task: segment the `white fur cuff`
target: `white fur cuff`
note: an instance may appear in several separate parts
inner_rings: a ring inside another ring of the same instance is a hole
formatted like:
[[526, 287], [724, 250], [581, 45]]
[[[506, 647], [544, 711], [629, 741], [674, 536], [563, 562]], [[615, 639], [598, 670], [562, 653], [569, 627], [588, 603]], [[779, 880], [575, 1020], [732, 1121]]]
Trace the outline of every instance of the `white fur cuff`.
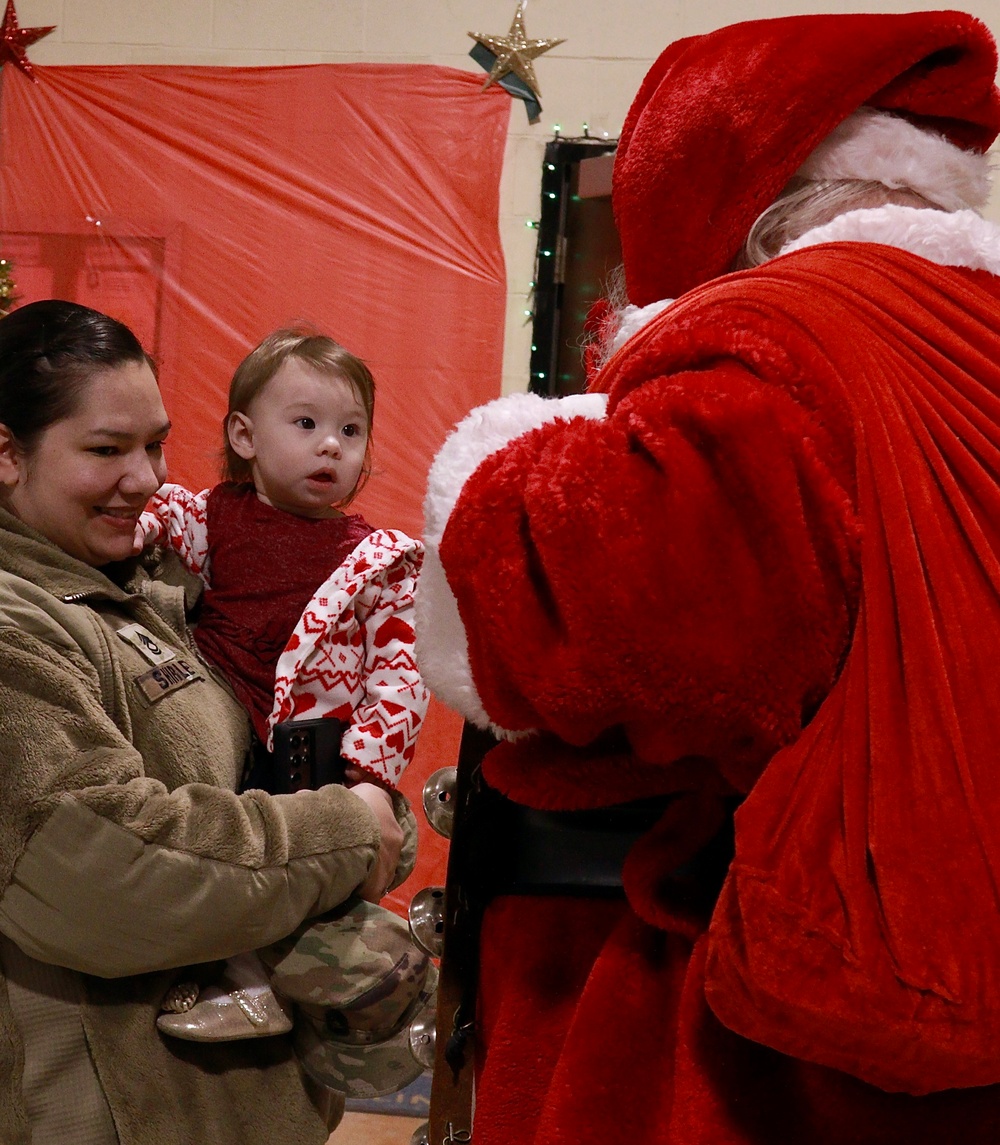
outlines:
[[454, 430], [440, 450], [430, 470], [425, 507], [425, 557], [415, 601], [416, 651], [421, 673], [437, 697], [478, 727], [491, 729], [502, 738], [512, 739], [528, 733], [515, 733], [492, 724], [475, 687], [468, 658], [468, 639], [439, 554], [440, 542], [459, 495], [472, 474], [485, 459], [525, 433], [554, 420], [583, 416], [598, 419], [606, 415], [606, 395], [575, 395], [555, 400], [529, 394], [512, 394], [473, 410]]
[[551, 400], [534, 394], [518, 393], [505, 396], [471, 411], [451, 433], [438, 453], [430, 469], [425, 504], [425, 542], [438, 545], [456, 501], [467, 480], [485, 459], [518, 437], [551, 421], [576, 417], [604, 418], [608, 398], [602, 394], [573, 395]]

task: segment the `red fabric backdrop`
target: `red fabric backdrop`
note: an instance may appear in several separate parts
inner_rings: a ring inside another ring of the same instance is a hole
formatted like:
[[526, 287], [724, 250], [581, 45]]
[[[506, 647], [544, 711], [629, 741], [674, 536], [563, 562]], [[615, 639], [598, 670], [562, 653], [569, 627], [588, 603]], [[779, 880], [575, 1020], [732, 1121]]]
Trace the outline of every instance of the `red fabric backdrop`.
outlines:
[[[37, 85], [13, 68], [3, 70], [0, 106], [0, 253], [12, 261], [21, 302], [57, 296], [94, 306], [131, 324], [158, 361], [164, 398], [175, 427], [167, 447], [171, 478], [196, 490], [216, 480], [221, 421], [231, 370], [253, 345], [276, 326], [307, 319], [367, 360], [378, 382], [375, 473], [358, 506], [375, 526], [395, 526], [419, 535], [426, 472], [446, 433], [470, 408], [499, 394], [505, 302], [505, 273], [498, 231], [498, 192], [510, 99], [499, 88], [481, 92], [481, 76], [423, 65], [321, 65], [281, 68], [117, 67], [36, 67]], [[460, 724], [451, 713], [434, 709], [405, 788], [416, 795], [428, 771], [454, 760]], [[420, 866], [396, 900], [401, 908], [416, 887], [443, 880], [443, 842], [425, 830]]]

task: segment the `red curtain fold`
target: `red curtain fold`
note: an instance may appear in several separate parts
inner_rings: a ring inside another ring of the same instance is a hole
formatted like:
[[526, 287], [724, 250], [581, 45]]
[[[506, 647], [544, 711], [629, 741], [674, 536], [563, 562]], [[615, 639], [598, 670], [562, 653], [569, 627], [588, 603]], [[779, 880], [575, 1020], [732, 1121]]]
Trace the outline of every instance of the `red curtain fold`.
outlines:
[[0, 239], [23, 302], [53, 295], [95, 306], [130, 322], [159, 361], [165, 401], [176, 426], [167, 447], [172, 479], [196, 488], [214, 482], [227, 386], [235, 365], [258, 340], [277, 326], [300, 319], [311, 321], [369, 362], [378, 383], [375, 475], [359, 506], [374, 524], [419, 532], [425, 477], [430, 461], [456, 419], [500, 391], [506, 284], [498, 227], [498, 192], [510, 99], [469, 73], [433, 66], [352, 64], [270, 68], [134, 66], [36, 68], [37, 85], [15, 69], [4, 71], [0, 107]]

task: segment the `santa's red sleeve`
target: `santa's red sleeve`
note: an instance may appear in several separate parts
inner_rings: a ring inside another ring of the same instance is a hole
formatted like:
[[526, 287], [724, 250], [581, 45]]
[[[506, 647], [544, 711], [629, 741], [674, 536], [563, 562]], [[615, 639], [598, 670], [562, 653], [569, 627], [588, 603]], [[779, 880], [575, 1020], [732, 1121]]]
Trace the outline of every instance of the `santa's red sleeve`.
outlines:
[[628, 380], [605, 403], [601, 395], [555, 401], [517, 394], [476, 412], [458, 428], [434, 464], [427, 506], [428, 565], [418, 601], [418, 652], [433, 687], [469, 718], [504, 735], [532, 730], [551, 733], [572, 745], [587, 745], [612, 728], [623, 727], [635, 757], [655, 766], [693, 755], [715, 761], [731, 781], [743, 789], [776, 749], [796, 736], [832, 683], [847, 642], [858, 583], [851, 471], [827, 427], [837, 419], [804, 404], [734, 355], [718, 355], [713, 341], [703, 359]]

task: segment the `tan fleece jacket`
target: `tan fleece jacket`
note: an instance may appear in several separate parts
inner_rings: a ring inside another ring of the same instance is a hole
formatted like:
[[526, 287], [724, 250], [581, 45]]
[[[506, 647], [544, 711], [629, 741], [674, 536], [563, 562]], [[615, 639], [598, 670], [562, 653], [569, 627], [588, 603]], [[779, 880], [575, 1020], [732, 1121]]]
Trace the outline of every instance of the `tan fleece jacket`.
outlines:
[[248, 721], [231, 694], [199, 657], [185, 630], [183, 589], [131, 568], [121, 584], [75, 560], [0, 509], [0, 1060], [0, 1144], [5, 1145], [262, 1145], [323, 1142], [328, 1132], [306, 1095], [286, 1037], [213, 1045], [168, 1041], [155, 1031], [155, 1015], [174, 968], [218, 959], [282, 938], [304, 919], [338, 904], [365, 878], [377, 855], [378, 830], [372, 813], [341, 786], [284, 796], [235, 792], [248, 743]]

